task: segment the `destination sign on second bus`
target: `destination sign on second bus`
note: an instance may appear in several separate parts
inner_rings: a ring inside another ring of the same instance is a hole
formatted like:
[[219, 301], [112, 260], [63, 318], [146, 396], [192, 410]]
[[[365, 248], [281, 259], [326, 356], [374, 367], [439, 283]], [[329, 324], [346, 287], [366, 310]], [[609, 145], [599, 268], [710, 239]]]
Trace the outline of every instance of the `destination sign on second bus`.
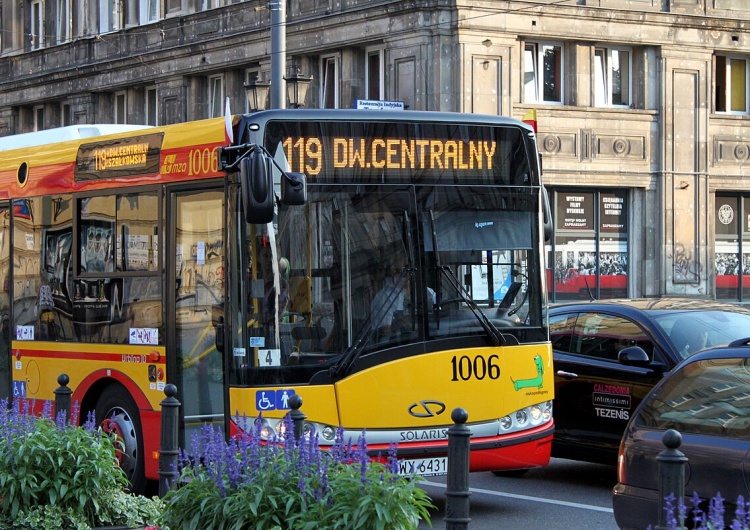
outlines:
[[283, 142], [283, 147], [292, 170], [307, 173], [310, 177], [320, 173], [326, 163], [333, 169], [374, 169], [413, 170], [421, 169], [436, 170], [484, 170], [492, 167], [492, 160], [496, 150], [496, 142], [489, 140], [466, 140], [374, 138], [354, 138], [330, 137], [326, 145], [319, 137], [301, 137], [297, 138], [286, 138]]

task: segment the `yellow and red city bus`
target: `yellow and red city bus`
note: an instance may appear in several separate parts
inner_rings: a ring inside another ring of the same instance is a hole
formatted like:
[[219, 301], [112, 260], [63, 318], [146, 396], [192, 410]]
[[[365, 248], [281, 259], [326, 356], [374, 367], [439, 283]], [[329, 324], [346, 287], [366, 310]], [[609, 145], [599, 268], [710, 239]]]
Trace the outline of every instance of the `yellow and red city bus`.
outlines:
[[121, 461], [137, 491], [158, 476], [160, 403], [165, 383], [175, 383], [181, 405], [181, 446], [190, 448], [192, 432], [207, 422], [223, 425], [228, 436], [243, 428], [242, 417], [262, 419], [266, 436], [280, 429], [292, 395], [302, 396], [306, 432], [317, 432], [321, 446], [332, 443], [339, 427], [355, 442], [364, 430], [373, 455], [396, 441], [404, 472], [445, 474], [450, 412], [460, 406], [468, 411], [472, 470], [515, 470], [547, 465], [551, 451], [553, 382], [552, 359], [545, 318], [544, 203], [535, 138], [531, 127], [507, 118], [433, 112], [294, 109], [280, 110], [54, 142], [15, 141], [0, 139], [0, 259], [2, 334], [0, 338], [0, 387], [3, 393], [39, 404], [54, 397], [58, 374], [67, 373], [81, 420], [94, 410], [97, 422], [121, 435], [125, 448]]

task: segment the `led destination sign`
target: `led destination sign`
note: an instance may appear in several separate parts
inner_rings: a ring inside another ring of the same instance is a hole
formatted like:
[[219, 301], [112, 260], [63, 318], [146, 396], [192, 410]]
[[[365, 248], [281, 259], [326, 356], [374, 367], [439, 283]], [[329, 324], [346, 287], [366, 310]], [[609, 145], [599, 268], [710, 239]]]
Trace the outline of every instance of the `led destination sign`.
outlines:
[[163, 138], [163, 133], [156, 133], [94, 142], [83, 144], [79, 147], [75, 169], [75, 180], [99, 180], [157, 173], [159, 166], [160, 155]]
[[485, 140], [470, 140], [466, 141], [433, 139], [360, 138], [330, 137], [325, 148], [322, 139], [315, 137], [286, 138], [282, 144], [292, 171], [304, 172], [310, 176], [314, 176], [320, 173], [326, 160], [333, 169], [380, 169], [415, 170], [419, 169], [440, 170], [479, 170], [491, 168], [497, 146], [495, 141]]
[[[514, 124], [476, 125], [463, 123], [425, 122], [367, 120], [347, 120], [272, 120], [267, 123], [264, 130], [264, 144], [267, 150], [274, 155], [279, 163], [286, 162], [289, 170], [306, 174], [311, 183], [350, 183], [417, 182], [423, 184], [460, 182], [464, 184], [517, 185], [527, 186], [537, 181], [537, 175], [529, 165], [529, 149], [533, 149], [533, 145], [527, 145], [525, 131]], [[381, 113], [361, 112], [362, 116], [377, 116]]]

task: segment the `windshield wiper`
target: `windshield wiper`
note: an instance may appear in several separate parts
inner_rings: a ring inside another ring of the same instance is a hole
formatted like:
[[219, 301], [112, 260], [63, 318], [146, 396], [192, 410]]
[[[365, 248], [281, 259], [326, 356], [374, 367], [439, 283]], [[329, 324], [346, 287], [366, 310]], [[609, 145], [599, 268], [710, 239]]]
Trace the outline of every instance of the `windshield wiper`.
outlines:
[[[453, 272], [450, 267], [441, 265], [439, 254], [438, 243], [434, 219], [434, 211], [429, 209], [430, 227], [432, 232], [433, 250], [435, 255], [436, 265], [436, 269], [446, 277], [462, 299], [469, 307], [484, 329], [494, 346], [507, 345], [507, 340], [476, 303], [471, 296], [460, 283]], [[441, 302], [441, 291], [440, 286], [441, 282], [438, 282], [437, 299], [437, 304], [439, 309]], [[437, 310], [438, 320], [441, 311]]]
[[346, 375], [366, 344], [369, 343], [376, 331], [381, 325], [407, 284], [407, 275], [412, 275], [414, 269], [408, 266], [403, 268], [395, 281], [395, 288], [388, 295], [383, 306], [370, 314], [352, 343], [342, 355], [341, 359], [329, 368], [329, 374], [334, 378], [340, 377]]

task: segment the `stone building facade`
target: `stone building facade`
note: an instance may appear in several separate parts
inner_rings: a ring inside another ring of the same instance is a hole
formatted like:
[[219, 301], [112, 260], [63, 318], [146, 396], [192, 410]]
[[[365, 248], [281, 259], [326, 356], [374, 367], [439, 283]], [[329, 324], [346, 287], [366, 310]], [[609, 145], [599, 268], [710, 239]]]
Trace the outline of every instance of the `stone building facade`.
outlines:
[[[286, 49], [288, 70], [314, 77], [305, 107], [350, 107], [357, 98], [403, 101], [407, 109], [510, 115], [519, 118], [535, 110], [545, 178], [555, 215], [555, 235], [548, 248], [549, 286], [553, 301], [592, 295], [599, 297], [682, 295], [742, 301], [750, 300], [750, 136], [747, 129], [750, 108], [750, 6], [746, 0], [299, 0], [286, 3]], [[0, 0], [0, 136], [79, 123], [109, 122], [167, 124], [222, 115], [227, 96], [235, 113], [247, 110], [244, 86], [250, 80], [271, 79], [271, 4], [257, 0]]]

